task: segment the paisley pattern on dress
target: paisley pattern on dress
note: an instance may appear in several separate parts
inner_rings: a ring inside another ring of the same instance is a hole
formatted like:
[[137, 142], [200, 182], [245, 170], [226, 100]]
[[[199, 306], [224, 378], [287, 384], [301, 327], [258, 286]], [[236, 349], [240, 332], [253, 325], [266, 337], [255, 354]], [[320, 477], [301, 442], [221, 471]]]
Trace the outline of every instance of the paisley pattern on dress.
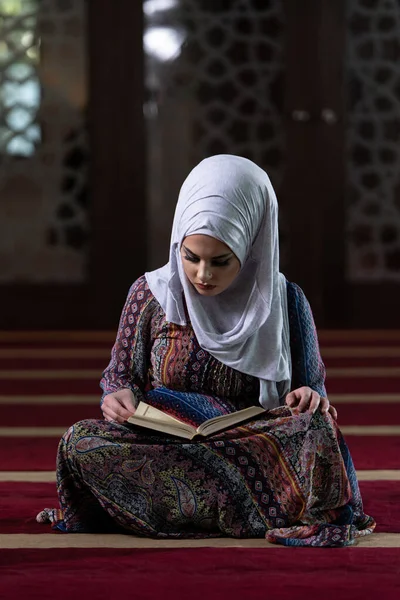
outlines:
[[[289, 545], [334, 546], [350, 545], [358, 536], [372, 531], [375, 525], [374, 520], [364, 514], [361, 497], [344, 441], [331, 417], [319, 413], [294, 416], [288, 408], [283, 407], [269, 411], [244, 426], [217, 434], [200, 442], [191, 442], [161, 434], [155, 435], [134, 426], [115, 425], [101, 420], [87, 420], [75, 424], [74, 435], [68, 445], [60, 444], [58, 460], [58, 485], [61, 507], [60, 518], [52, 527], [71, 532], [125, 531], [132, 534], [163, 538], [223, 536], [244, 537], [265, 537], [272, 542]], [[118, 443], [98, 445], [97, 449], [89, 453], [78, 453], [75, 448], [89, 435]], [[185, 404], [180, 415], [184, 418]]]
[[[157, 538], [195, 538], [225, 536], [240, 538], [265, 538], [274, 543], [296, 546], [344, 546], [373, 531], [376, 522], [364, 513], [354, 466], [343, 436], [330, 415], [304, 413], [296, 416], [285, 406], [264, 413], [252, 421], [202, 440], [188, 441], [127, 424], [120, 425], [102, 420], [84, 420], [74, 424], [60, 441], [57, 459], [57, 483], [60, 509], [45, 509], [37, 518], [51, 523], [53, 528], [66, 532], [121, 532]], [[101, 385], [105, 395], [123, 388], [131, 388], [138, 400], [142, 399], [195, 426], [207, 418], [258, 404], [259, 381], [225, 366], [199, 347], [191, 326], [179, 326], [166, 322], [164, 313], [148, 288], [144, 277], [132, 286], [123, 311], [110, 363], [104, 372]], [[293, 371], [292, 390], [305, 384], [325, 396], [325, 370], [321, 359], [311, 310], [300, 288], [288, 282], [288, 303]]]

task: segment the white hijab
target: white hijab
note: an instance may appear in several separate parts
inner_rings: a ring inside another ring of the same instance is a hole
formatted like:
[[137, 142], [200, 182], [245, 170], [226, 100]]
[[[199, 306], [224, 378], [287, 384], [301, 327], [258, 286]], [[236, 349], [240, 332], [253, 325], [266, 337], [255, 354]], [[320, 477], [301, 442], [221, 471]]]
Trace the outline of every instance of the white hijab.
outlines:
[[[291, 371], [287, 306], [286, 279], [279, 272], [277, 201], [273, 188], [266, 173], [249, 159], [231, 155], [217, 155], [204, 160], [191, 171], [181, 188], [174, 218], [171, 240], [169, 261], [164, 267], [146, 274], [146, 279], [153, 294], [165, 312], [167, 321], [186, 326], [183, 293], [185, 298], [191, 324], [201, 347], [227, 366], [260, 379], [260, 404], [267, 409], [279, 406], [290, 387]], [[194, 234], [202, 234], [217, 238], [232, 250], [242, 264], [239, 273], [229, 288], [216, 296], [208, 297], [200, 295], [188, 280], [184, 272], [180, 251], [184, 237]]]

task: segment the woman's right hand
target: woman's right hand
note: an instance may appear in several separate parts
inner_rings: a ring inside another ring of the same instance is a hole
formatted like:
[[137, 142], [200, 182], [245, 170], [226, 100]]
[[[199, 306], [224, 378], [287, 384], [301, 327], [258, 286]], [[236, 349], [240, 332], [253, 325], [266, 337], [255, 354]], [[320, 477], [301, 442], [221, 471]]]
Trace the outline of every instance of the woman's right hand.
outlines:
[[105, 396], [101, 407], [105, 420], [111, 422], [124, 423], [136, 411], [137, 401], [133, 393], [130, 389], [125, 388]]

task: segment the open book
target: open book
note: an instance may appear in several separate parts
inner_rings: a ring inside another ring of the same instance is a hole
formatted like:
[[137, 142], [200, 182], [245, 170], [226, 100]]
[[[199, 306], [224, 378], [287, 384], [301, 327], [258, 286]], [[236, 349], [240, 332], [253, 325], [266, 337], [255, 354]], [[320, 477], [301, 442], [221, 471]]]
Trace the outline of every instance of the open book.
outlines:
[[166, 413], [143, 402], [140, 402], [135, 413], [127, 421], [132, 424], [148, 428], [154, 430], [192, 440], [197, 436], [206, 437], [222, 430], [231, 428], [235, 425], [242, 423], [265, 412], [264, 408], [255, 406], [249, 407], [230, 414], [218, 416], [207, 420], [196, 428], [175, 418]]

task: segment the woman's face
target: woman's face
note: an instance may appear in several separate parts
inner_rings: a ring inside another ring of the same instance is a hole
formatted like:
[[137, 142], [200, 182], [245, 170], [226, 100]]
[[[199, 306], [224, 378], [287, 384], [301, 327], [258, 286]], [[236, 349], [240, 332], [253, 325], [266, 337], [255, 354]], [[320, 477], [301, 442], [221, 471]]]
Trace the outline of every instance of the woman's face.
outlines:
[[219, 294], [228, 288], [235, 279], [239, 272], [240, 268], [240, 262], [236, 256], [227, 245], [215, 238], [205, 235], [198, 234], [188, 236], [184, 239], [180, 250], [184, 270], [187, 277], [190, 282], [195, 288], [199, 294], [207, 296], [214, 296]]

